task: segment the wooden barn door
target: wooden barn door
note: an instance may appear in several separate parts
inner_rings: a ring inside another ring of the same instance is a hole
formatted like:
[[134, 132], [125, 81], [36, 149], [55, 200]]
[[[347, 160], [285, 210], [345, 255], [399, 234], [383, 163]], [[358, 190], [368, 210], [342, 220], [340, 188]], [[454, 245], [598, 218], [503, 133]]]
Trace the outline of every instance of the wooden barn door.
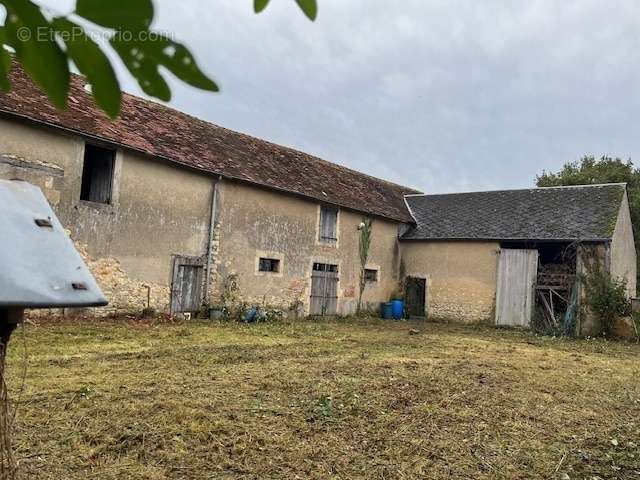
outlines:
[[312, 272], [311, 281], [310, 315], [335, 315], [337, 312], [337, 303], [338, 269], [337, 265], [318, 263], [314, 263]]
[[499, 254], [496, 302], [496, 325], [529, 327], [534, 309], [535, 289], [537, 277], [538, 251], [531, 249], [502, 249]]
[[171, 295], [171, 314], [183, 312], [193, 312], [200, 309], [202, 298], [202, 290], [204, 266], [202, 258], [196, 257], [188, 257], [178, 256], [174, 260]]

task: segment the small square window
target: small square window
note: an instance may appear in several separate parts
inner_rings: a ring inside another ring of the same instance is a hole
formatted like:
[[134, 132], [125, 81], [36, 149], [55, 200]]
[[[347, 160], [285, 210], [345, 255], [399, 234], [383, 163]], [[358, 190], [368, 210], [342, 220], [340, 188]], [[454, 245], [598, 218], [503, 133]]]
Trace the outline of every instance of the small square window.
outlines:
[[365, 269], [364, 272], [364, 278], [365, 282], [377, 282], [378, 280], [378, 270], [372, 269]]
[[280, 259], [264, 258], [259, 258], [259, 272], [269, 272], [278, 273], [280, 270]]
[[115, 150], [105, 148], [87, 144], [85, 146], [80, 199], [97, 203], [110, 204], [112, 200], [112, 179], [114, 168]]

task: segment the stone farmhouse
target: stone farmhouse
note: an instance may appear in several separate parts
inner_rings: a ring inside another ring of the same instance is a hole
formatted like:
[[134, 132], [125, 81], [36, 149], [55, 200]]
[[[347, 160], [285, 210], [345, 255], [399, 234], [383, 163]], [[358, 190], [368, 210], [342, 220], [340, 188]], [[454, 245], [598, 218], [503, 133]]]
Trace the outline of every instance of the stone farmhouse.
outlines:
[[[581, 245], [597, 245], [601, 259], [614, 275], [628, 280], [629, 296], [635, 295], [635, 251], [625, 185], [571, 187], [446, 195], [429, 195], [351, 170], [298, 151], [211, 124], [154, 102], [124, 94], [121, 117], [112, 122], [94, 106], [81, 77], [74, 75], [67, 111], [57, 111], [17, 66], [11, 74], [12, 91], [0, 95], [0, 178], [25, 180], [39, 186], [86, 260], [111, 305], [102, 312], [139, 310], [147, 306], [170, 313], [196, 311], [204, 304], [218, 303], [232, 282], [239, 300], [293, 310], [308, 315], [346, 315], [355, 312], [360, 274], [358, 250], [359, 226], [364, 217], [374, 221], [364, 300], [373, 309], [398, 294], [405, 296], [411, 316], [528, 325], [538, 297], [538, 275], [562, 275], [565, 283], [581, 268]], [[556, 294], [567, 296], [559, 283]], [[499, 317], [508, 310], [510, 320]]]

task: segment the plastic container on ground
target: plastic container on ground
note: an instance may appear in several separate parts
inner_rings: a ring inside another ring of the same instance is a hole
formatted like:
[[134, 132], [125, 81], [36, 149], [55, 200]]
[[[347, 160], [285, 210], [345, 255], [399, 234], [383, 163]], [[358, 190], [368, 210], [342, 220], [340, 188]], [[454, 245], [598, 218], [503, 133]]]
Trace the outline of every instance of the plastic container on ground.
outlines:
[[404, 301], [399, 299], [395, 299], [391, 301], [392, 315], [393, 318], [398, 320], [403, 318], [404, 306]]

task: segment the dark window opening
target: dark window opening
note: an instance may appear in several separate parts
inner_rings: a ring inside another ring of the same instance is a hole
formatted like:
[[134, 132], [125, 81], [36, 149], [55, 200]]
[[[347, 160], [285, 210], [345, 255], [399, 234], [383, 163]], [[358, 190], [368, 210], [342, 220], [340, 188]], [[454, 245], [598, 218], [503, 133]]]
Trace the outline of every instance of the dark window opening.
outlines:
[[85, 146], [80, 199], [97, 203], [110, 204], [112, 200], [112, 179], [114, 167], [115, 151], [110, 149], [87, 144]]
[[264, 258], [259, 258], [259, 271], [264, 272], [271, 272], [278, 273], [280, 270], [280, 259]]
[[320, 263], [314, 263], [313, 265], [313, 269], [314, 271], [325, 272], [330, 272], [337, 273], [338, 271], [338, 266], [336, 265]]
[[321, 206], [320, 215], [319, 241], [325, 243], [337, 243], [337, 225], [338, 209], [333, 207], [325, 206]]
[[364, 272], [364, 278], [365, 282], [377, 282], [378, 280], [378, 270], [372, 269], [365, 269]]
[[512, 249], [534, 249], [538, 250], [539, 256], [539, 263], [541, 267], [553, 265], [562, 265], [570, 268], [571, 273], [575, 273], [575, 263], [577, 252], [577, 242], [565, 242], [535, 241], [531, 240], [529, 241], [505, 241], [501, 242], [501, 248]]

